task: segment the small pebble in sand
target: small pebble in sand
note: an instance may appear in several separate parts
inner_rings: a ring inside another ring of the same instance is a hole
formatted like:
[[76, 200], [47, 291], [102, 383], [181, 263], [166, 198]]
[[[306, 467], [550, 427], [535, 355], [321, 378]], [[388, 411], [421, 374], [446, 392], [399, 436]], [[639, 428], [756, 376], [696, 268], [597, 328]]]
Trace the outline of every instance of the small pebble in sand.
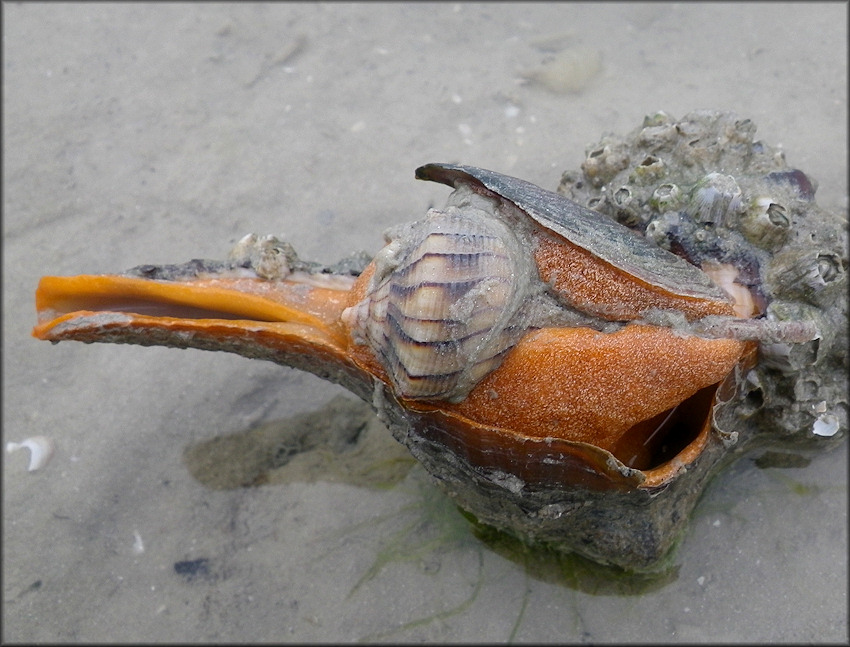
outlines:
[[133, 534], [134, 538], [134, 542], [132, 547], [133, 553], [139, 555], [144, 553], [145, 549], [143, 541], [141, 536], [137, 530], [134, 530]]
[[539, 65], [522, 73], [523, 78], [540, 84], [550, 91], [558, 93], [578, 93], [585, 89], [592, 79], [598, 75], [602, 68], [602, 57], [600, 51], [584, 48], [574, 48], [564, 50], [546, 59]]

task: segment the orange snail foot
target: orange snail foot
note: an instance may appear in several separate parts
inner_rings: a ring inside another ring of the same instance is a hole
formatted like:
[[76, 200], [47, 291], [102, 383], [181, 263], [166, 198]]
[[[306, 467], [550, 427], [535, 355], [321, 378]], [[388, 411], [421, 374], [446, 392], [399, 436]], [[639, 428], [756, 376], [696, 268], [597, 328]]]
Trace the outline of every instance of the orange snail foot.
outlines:
[[[644, 470], [655, 466], [659, 449], [664, 444], [681, 447], [701, 432], [709, 416], [715, 388], [733, 369], [748, 345], [742, 341], [682, 336], [669, 328], [632, 324], [614, 333], [605, 334], [588, 328], [550, 328], [527, 332], [498, 369], [479, 383], [462, 403], [439, 405], [446, 410], [482, 425], [508, 429], [525, 438], [553, 438], [592, 445], [610, 452], [628, 466]], [[687, 404], [687, 419], [677, 412], [677, 406]], [[671, 433], [684, 435], [678, 440]]]

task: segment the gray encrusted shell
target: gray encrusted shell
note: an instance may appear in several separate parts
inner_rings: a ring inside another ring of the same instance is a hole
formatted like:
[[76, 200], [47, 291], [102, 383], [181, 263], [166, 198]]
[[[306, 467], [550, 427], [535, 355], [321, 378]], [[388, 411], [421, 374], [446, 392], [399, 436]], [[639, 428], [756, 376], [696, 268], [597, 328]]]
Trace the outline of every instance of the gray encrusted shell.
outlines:
[[579, 203], [610, 216], [700, 267], [716, 263], [735, 267], [738, 281], [755, 295], [758, 308], [768, 321], [804, 321], [814, 323], [821, 335], [807, 344], [761, 343], [758, 366], [748, 375], [749, 394], [727, 409], [728, 423], [733, 429], [743, 423], [757, 426], [766, 440], [793, 440], [809, 446], [833, 445], [846, 435], [848, 426], [847, 383], [847, 220], [820, 208], [814, 200], [817, 183], [800, 170], [789, 168], [781, 152], [754, 138], [755, 124], [730, 112], [697, 111], [678, 120], [662, 112], [646, 117], [643, 124], [626, 136], [607, 135], [589, 147], [581, 171], [565, 171], [557, 191]]

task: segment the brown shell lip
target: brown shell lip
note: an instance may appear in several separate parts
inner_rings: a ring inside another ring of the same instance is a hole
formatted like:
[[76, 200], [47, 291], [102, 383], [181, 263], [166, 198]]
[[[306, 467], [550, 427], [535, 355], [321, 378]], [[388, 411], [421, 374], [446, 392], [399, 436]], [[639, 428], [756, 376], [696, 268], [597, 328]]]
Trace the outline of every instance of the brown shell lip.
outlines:
[[[116, 275], [85, 275], [70, 277], [42, 277], [36, 295], [38, 321], [32, 336], [48, 341], [75, 340], [86, 342], [105, 341], [222, 350], [265, 359], [310, 371], [343, 384], [364, 398], [376, 379], [386, 382], [381, 369], [356, 345], [352, 344], [338, 317], [353, 297], [348, 290], [295, 283], [288, 281], [271, 282], [252, 278], [211, 278], [176, 281], [156, 280]], [[633, 470], [605, 450], [586, 443], [554, 438], [535, 438], [518, 431], [484, 425], [432, 403], [401, 401], [421, 434], [443, 444], [473, 464], [488, 470], [509, 471], [533, 487], [583, 486], [604, 490], [659, 489], [697, 459], [711, 436], [711, 410], [718, 384], [704, 388], [671, 411], [664, 412], [641, 424], [649, 430], [672, 426], [687, 427], [685, 440], [661, 461]]]

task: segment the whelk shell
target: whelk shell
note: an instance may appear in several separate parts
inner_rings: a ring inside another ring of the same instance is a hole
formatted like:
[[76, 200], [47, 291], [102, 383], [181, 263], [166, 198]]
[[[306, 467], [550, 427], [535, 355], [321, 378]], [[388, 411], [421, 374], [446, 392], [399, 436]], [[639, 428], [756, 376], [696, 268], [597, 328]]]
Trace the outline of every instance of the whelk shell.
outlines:
[[[631, 142], [611, 138], [590, 151], [581, 191], [593, 192], [584, 202], [623, 210], [621, 221], [647, 233], [646, 237], [611, 218], [530, 183], [475, 167], [431, 163], [417, 170], [417, 178], [441, 182], [455, 188], [445, 208], [387, 232], [388, 245], [368, 264], [351, 261], [329, 268], [299, 260], [292, 247], [271, 237], [245, 237], [227, 262], [197, 261], [175, 266], [142, 266], [116, 276], [43, 277], [36, 296], [39, 321], [33, 334], [41, 339], [120, 342], [224, 350], [302, 368], [343, 385], [368, 402], [394, 434], [463, 507], [483, 521], [530, 540], [543, 542], [634, 571], [656, 569], [680, 534], [700, 492], [718, 467], [756, 438], [778, 439], [775, 430], [746, 424], [776, 408], [774, 383], [803, 365], [837, 365], [835, 323], [846, 322], [846, 309], [824, 315], [818, 295], [845, 280], [846, 256], [838, 249], [792, 252], [794, 260], [765, 273], [765, 257], [747, 242], [762, 219], [765, 188], [778, 184], [803, 193], [803, 179], [783, 174], [758, 184], [758, 200], [743, 176], [719, 175], [702, 162], [705, 179], [670, 177], [677, 167], [667, 148], [705, 157], [717, 147], [679, 146], [679, 137], [693, 137], [706, 117], [702, 114], [675, 127], [658, 116]], [[784, 409], [772, 415], [790, 425], [783, 436], [833, 445], [847, 434], [846, 405], [832, 395], [795, 429]], [[774, 287], [771, 271], [811, 277], [801, 304]], [[811, 378], [810, 398], [834, 393], [836, 377]], [[691, 196], [689, 216], [652, 210], [678, 208], [682, 196]], [[747, 121], [740, 131], [718, 130], [741, 145], [751, 131]], [[653, 152], [633, 156], [644, 172], [629, 172], [634, 146], [650, 146]], [[704, 244], [719, 229], [740, 227], [743, 232]], [[628, 192], [629, 199], [604, 200], [608, 185]], [[574, 191], [579, 192], [578, 174], [568, 174]], [[769, 226], [784, 226], [775, 209]], [[781, 239], [773, 234], [764, 245], [776, 246]], [[741, 248], [720, 248], [734, 238]]]

